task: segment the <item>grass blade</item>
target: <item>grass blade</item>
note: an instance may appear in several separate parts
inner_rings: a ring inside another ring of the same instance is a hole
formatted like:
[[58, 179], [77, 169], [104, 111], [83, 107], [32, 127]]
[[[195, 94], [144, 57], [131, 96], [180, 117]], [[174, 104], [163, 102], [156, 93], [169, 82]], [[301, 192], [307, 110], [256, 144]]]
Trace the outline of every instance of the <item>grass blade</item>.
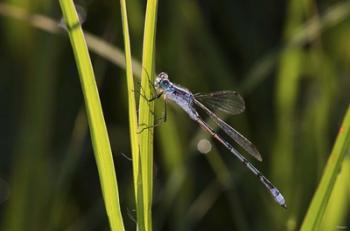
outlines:
[[324, 216], [328, 219], [323, 219], [321, 225], [321, 230], [325, 231], [339, 229], [337, 230], [346, 229], [346, 223], [348, 219], [347, 212], [349, 205], [349, 192], [350, 180], [349, 182], [350, 176], [350, 156], [346, 156], [344, 161], [342, 165], [342, 169], [339, 175], [331, 195], [329, 200], [330, 200], [327, 207]]
[[[128, 21], [127, 14], [126, 4], [125, 0], [120, 0], [121, 9], [122, 17], [123, 31], [125, 51], [125, 62], [127, 81], [128, 94], [129, 112], [129, 119], [131, 147], [132, 151], [133, 174], [134, 182], [135, 202], [136, 206], [137, 216], [139, 218], [142, 211], [142, 194], [139, 188], [140, 177], [141, 175], [139, 166], [140, 160], [139, 152], [138, 131], [137, 117], [134, 85], [132, 65], [132, 61], [130, 41]], [[143, 226], [143, 219], [137, 219], [137, 227]]]
[[346, 155], [349, 154], [350, 140], [350, 108], [349, 106], [340, 129], [334, 146], [331, 154], [329, 158], [319, 185], [313, 198], [303, 222], [301, 230], [319, 230], [326, 209], [333, 189], [337, 179], [338, 174], [341, 170], [342, 163]]
[[[144, 220], [144, 227], [137, 227], [141, 230], [152, 230], [152, 210], [151, 212], [152, 204], [153, 182], [153, 128], [145, 129], [140, 135], [140, 153], [141, 157], [140, 160], [141, 165], [142, 191], [143, 201], [138, 203], [143, 203], [143, 211], [138, 218]], [[151, 98], [152, 92], [150, 81], [153, 81], [154, 71], [154, 66], [155, 46], [154, 48], [155, 40], [157, 7], [157, 0], [148, 0], [147, 3], [145, 20], [142, 64], [143, 68], [141, 76], [141, 84], [143, 92], [146, 98]], [[153, 114], [149, 112], [154, 111], [154, 102], [149, 102], [142, 96], [140, 96], [139, 115], [139, 124], [146, 126], [152, 126], [154, 121]]]
[[111, 230], [124, 230], [124, 226], [120, 209], [119, 196], [115, 171], [110, 144], [99, 97], [96, 84], [92, 66], [87, 47], [75, 7], [72, 0], [60, 0], [60, 4], [72, 46], [80, 76], [80, 80], [84, 96], [88, 118], [91, 137], [98, 169], [106, 210], [110, 224]]
[[[32, 14], [23, 8], [0, 2], [0, 16], [4, 16], [9, 18], [18, 20], [24, 22], [33, 27], [49, 33], [56, 34], [61, 34], [63, 30], [60, 25], [56, 20], [41, 14]], [[88, 47], [90, 51], [95, 53], [107, 60], [120, 67], [125, 69], [125, 56], [122, 50], [108, 42], [97, 36], [87, 32], [84, 32], [85, 39]], [[141, 65], [135, 58], [132, 62], [135, 76], [140, 78], [141, 72]]]

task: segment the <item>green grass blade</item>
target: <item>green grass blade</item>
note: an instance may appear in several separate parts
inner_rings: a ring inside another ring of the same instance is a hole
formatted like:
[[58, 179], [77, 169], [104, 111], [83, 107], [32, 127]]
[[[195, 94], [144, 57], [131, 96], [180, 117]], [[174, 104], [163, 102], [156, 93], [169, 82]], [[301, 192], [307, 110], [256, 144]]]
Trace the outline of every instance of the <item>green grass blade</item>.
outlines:
[[[138, 131], [136, 106], [134, 85], [132, 65], [132, 61], [130, 41], [128, 21], [126, 4], [125, 0], [120, 0], [123, 28], [124, 43], [125, 49], [125, 58], [128, 93], [129, 113], [129, 118], [130, 134], [132, 154], [133, 172], [134, 184], [135, 200], [137, 215], [139, 218], [142, 211], [142, 203], [139, 201], [142, 201], [142, 194], [139, 188], [140, 177], [141, 175], [139, 166], [140, 160], [139, 152]], [[137, 227], [143, 226], [143, 219], [137, 219]]]
[[341, 173], [339, 175], [331, 195], [330, 200], [326, 209], [324, 217], [328, 219], [323, 219], [321, 225], [321, 230], [325, 231], [339, 229], [337, 230], [346, 229], [346, 223], [348, 219], [347, 212], [349, 205], [350, 200], [349, 196], [350, 176], [350, 156], [346, 156], [344, 161], [342, 165]]
[[319, 230], [326, 209], [333, 189], [342, 166], [343, 161], [345, 156], [349, 154], [350, 140], [350, 107], [348, 107], [348, 110], [345, 116], [331, 154], [329, 158], [319, 185], [313, 198], [303, 222], [301, 230]]
[[[151, 207], [152, 209], [153, 173], [153, 128], [146, 129], [140, 134], [141, 176], [142, 180], [143, 212], [138, 219], [144, 219], [144, 227], [137, 227], [141, 230], [152, 230], [152, 214]], [[143, 93], [147, 98], [151, 98], [152, 92], [151, 85], [149, 81], [153, 81], [154, 71], [154, 64], [155, 48], [154, 46], [155, 42], [156, 26], [157, 4], [157, 0], [148, 0], [147, 3], [145, 20], [142, 64], [143, 68], [141, 76], [141, 84]], [[154, 111], [154, 106], [153, 102], [149, 102], [140, 95], [139, 116], [139, 124], [146, 126], [152, 126], [154, 121], [153, 114], [149, 112]]]
[[[63, 30], [60, 25], [56, 20], [41, 14], [33, 14], [29, 12], [25, 9], [13, 5], [0, 2], [0, 16], [4, 16], [6, 17], [24, 22], [33, 27], [49, 33], [56, 34], [61, 34]], [[87, 32], [84, 32], [85, 39], [88, 47], [90, 51], [95, 53], [107, 60], [120, 67], [124, 69], [126, 65], [125, 60], [125, 56], [122, 50], [108, 42], [99, 37]], [[134, 73], [136, 77], [140, 77], [141, 73], [141, 65], [135, 58], [132, 63], [133, 65]]]
[[91, 62], [84, 37], [83, 32], [81, 28], [76, 10], [72, 0], [60, 0], [60, 3], [64, 18], [68, 31], [80, 76], [80, 79], [85, 101], [93, 147], [97, 164], [104, 200], [107, 213], [111, 228], [111, 230], [124, 230], [124, 226], [120, 209], [119, 196], [115, 171], [110, 144], [99, 97], [93, 71]]

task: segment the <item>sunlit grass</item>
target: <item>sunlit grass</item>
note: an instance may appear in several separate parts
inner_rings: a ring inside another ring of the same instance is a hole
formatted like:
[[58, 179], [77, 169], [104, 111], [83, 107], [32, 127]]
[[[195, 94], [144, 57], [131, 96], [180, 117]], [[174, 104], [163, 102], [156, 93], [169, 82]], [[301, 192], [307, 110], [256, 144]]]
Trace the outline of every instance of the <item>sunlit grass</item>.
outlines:
[[119, 231], [124, 230], [123, 220], [120, 209], [119, 196], [115, 170], [109, 139], [106, 127], [98, 92], [93, 70], [87, 47], [76, 10], [72, 0], [61, 0], [60, 3], [68, 33], [72, 46], [80, 76], [81, 85], [84, 96], [92, 142], [99, 174], [101, 186], [107, 214], [109, 219], [111, 230]]
[[123, 31], [125, 52], [126, 74], [127, 79], [129, 114], [129, 125], [131, 145], [132, 154], [134, 191], [135, 195], [135, 201], [137, 217], [136, 221], [138, 230], [144, 230], [144, 214], [142, 200], [143, 202], [142, 185], [141, 179], [140, 156], [140, 152], [138, 136], [138, 122], [136, 109], [135, 92], [133, 75], [132, 60], [130, 42], [129, 30], [127, 12], [126, 4], [125, 0], [120, 1], [122, 15]]
[[[338, 136], [334, 145], [331, 155], [329, 156], [327, 164], [325, 168], [322, 176], [321, 181], [313, 198], [307, 213], [305, 217], [302, 225], [301, 230], [318, 230], [322, 227], [319, 225], [323, 222], [325, 211], [328, 206], [331, 195], [334, 187], [338, 178], [339, 173], [342, 171], [346, 171], [348, 168], [341, 168], [345, 157], [350, 154], [350, 107], [349, 107], [342, 124], [339, 130]], [[342, 174], [349, 174], [347, 172]], [[337, 227], [333, 227], [334, 229]]]
[[350, 189], [350, 157], [348, 154], [345, 158], [341, 168], [341, 172], [340, 172], [335, 184], [327, 205], [327, 207], [320, 225], [320, 229], [325, 231], [337, 229], [343, 229], [347, 227], [347, 224], [346, 224], [348, 216], [347, 215], [348, 205], [350, 201], [349, 195]]
[[[133, 56], [138, 57], [141, 52], [137, 47], [142, 38], [134, 36], [143, 32], [128, 27], [127, 6], [129, 15], [129, 22], [135, 22], [135, 13], [141, 22], [143, 17], [144, 2], [120, 0], [124, 41], [124, 51], [104, 39], [84, 31], [86, 44], [110, 70], [126, 69], [128, 98], [113, 88], [118, 97], [112, 99], [120, 109], [128, 102], [129, 111], [124, 110], [116, 116], [119, 135], [116, 153], [120, 152], [119, 147], [130, 147], [128, 135], [130, 136], [133, 165], [133, 180], [120, 186], [123, 211], [134, 211], [133, 196], [136, 204], [136, 225], [139, 230], [161, 230], [170, 227], [177, 230], [193, 229], [215, 225], [221, 228], [234, 226], [236, 230], [249, 230], [261, 227], [271, 230], [297, 230], [303, 222], [303, 230], [321, 229], [325, 230], [342, 229], [348, 225], [347, 219], [349, 204], [349, 158], [345, 158], [340, 169], [334, 161], [336, 144], [332, 153], [328, 158], [335, 130], [348, 99], [349, 49], [348, 43], [350, 6], [347, 1], [326, 6], [316, 13], [313, 5], [306, 2], [291, 2], [287, 7], [286, 24], [274, 29], [285, 36], [281, 38], [274, 35], [258, 38], [248, 38], [254, 31], [247, 29], [244, 18], [238, 18], [241, 26], [231, 24], [236, 20], [228, 20], [223, 25], [211, 15], [207, 15], [196, 1], [163, 3], [157, 46], [158, 50], [156, 57], [155, 44], [157, 1], [147, 1], [142, 64], [132, 61], [130, 39], [133, 43]], [[247, 101], [247, 111], [237, 119], [225, 118], [254, 142], [262, 152], [264, 159], [258, 166], [286, 196], [289, 209], [282, 212], [253, 178], [235, 160], [231, 160], [225, 152], [219, 152], [219, 145], [204, 157], [195, 149], [198, 139], [207, 136], [199, 129], [195, 132], [196, 126], [183, 112], [170, 109], [167, 123], [157, 128], [157, 157], [153, 161], [153, 129], [147, 129], [138, 135], [137, 123], [147, 126], [153, 125], [153, 104], [140, 97], [139, 114], [136, 113], [135, 92], [140, 92], [150, 98], [153, 90], [150, 86], [155, 75], [155, 57], [157, 61], [157, 71], [168, 71], [176, 82], [194, 90], [239, 90]], [[29, 126], [19, 123], [25, 134], [19, 138], [20, 149], [39, 153], [22, 159], [14, 159], [14, 170], [9, 207], [5, 214], [5, 230], [22, 230], [18, 227], [41, 227], [41, 223], [32, 218], [37, 212], [48, 213], [55, 228], [62, 229], [77, 219], [85, 220], [85, 205], [75, 199], [75, 174], [69, 174], [66, 181], [59, 179], [54, 185], [55, 193], [60, 194], [54, 202], [45, 200], [51, 184], [46, 184], [38, 175], [54, 175], [45, 158], [38, 159], [44, 152], [41, 147], [49, 147], [47, 137], [34, 144], [40, 144], [32, 148], [31, 139], [50, 132], [39, 128], [37, 133], [34, 125]], [[59, 27], [59, 16], [55, 15], [48, 17], [26, 9], [0, 3], [0, 15], [20, 23], [26, 23], [65, 44], [61, 35], [66, 35], [66, 31]], [[29, 121], [40, 121], [41, 126], [49, 127], [47, 121], [42, 119], [44, 105], [34, 105], [34, 99], [21, 102], [27, 104]], [[70, 142], [76, 143], [69, 153], [82, 154], [87, 146], [85, 140], [86, 130], [82, 129], [77, 142], [74, 134]], [[93, 24], [101, 20], [90, 16], [98, 13], [89, 11], [88, 21], [85, 25], [87, 31], [96, 31]], [[28, 192], [36, 192], [38, 206], [33, 210], [27, 199]], [[45, 166], [39, 172], [26, 175], [26, 165], [29, 161], [32, 166]], [[78, 164], [72, 166], [63, 161], [56, 166], [63, 172], [72, 169], [79, 170]], [[134, 89], [132, 75], [140, 77], [142, 69], [142, 90]], [[252, 39], [257, 47], [257, 54], [250, 55], [247, 40]], [[104, 137], [91, 132], [94, 148]], [[118, 26], [99, 36], [123, 33]], [[311, 204], [311, 199], [318, 177], [324, 175]], [[80, 72], [91, 71], [90, 62], [78, 66]], [[32, 63], [31, 70], [39, 70], [43, 64], [40, 60]], [[77, 22], [69, 31], [72, 35], [81, 29]], [[102, 77], [109, 81], [119, 81], [114, 74]], [[43, 203], [53, 203], [51, 210], [42, 210]], [[126, 226], [134, 226], [125, 212], [124, 219]], [[220, 24], [217, 28], [224, 28], [213, 33], [213, 26], [207, 22]], [[99, 171], [106, 166], [96, 157]], [[227, 56], [235, 59], [237, 55], [241, 68]], [[37, 54], [56, 54], [38, 49]], [[267, 37], [275, 40], [272, 45], [265, 41]], [[269, 23], [277, 19], [266, 14]], [[78, 60], [83, 52], [74, 50]], [[158, 190], [153, 193], [154, 177]], [[47, 97], [52, 107], [56, 107], [55, 102]], [[121, 217], [120, 211], [109, 218]], [[135, 197], [129, 187], [133, 182]], [[126, 172], [131, 172], [131, 165], [127, 165]], [[42, 188], [32, 184], [39, 181]], [[55, 153], [58, 147], [49, 146]], [[121, 36], [115, 42], [120, 46]], [[255, 216], [254, 223], [250, 222], [251, 216]], [[102, 92], [109, 94], [109, 87]], [[335, 179], [335, 174], [338, 170], [340, 175]], [[221, 17], [226, 17], [222, 8]], [[67, 119], [59, 122], [66, 125]], [[117, 200], [119, 195], [110, 195]], [[45, 91], [40, 91], [40, 95], [46, 95]], [[252, 21], [258, 19], [252, 14]], [[25, 41], [30, 45], [34, 40]], [[235, 19], [239, 16], [229, 15]], [[61, 70], [56, 70], [58, 76]]]
[[[143, 43], [142, 64], [143, 68], [141, 76], [141, 88], [144, 96], [140, 96], [139, 115], [139, 124], [148, 127], [153, 125], [154, 117], [152, 113], [154, 110], [154, 103], [146, 100], [151, 98], [154, 93], [151, 86], [154, 74], [155, 44], [156, 28], [157, 4], [157, 0], [149, 0], [147, 2], [144, 31]], [[144, 227], [138, 227], [142, 230], [152, 230], [152, 208], [153, 186], [153, 128], [149, 128], [140, 133], [140, 156], [142, 187], [143, 200], [137, 203], [142, 203], [143, 211], [138, 218], [143, 220], [144, 224]]]

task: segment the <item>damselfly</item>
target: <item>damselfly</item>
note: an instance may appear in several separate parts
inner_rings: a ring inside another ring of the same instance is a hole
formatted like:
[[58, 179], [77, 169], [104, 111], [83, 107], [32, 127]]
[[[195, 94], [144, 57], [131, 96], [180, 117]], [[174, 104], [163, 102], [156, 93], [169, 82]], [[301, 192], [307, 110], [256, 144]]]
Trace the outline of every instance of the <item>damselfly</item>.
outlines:
[[155, 87], [158, 92], [157, 98], [163, 95], [165, 100], [171, 100], [179, 106], [195, 121], [206, 131], [212, 135], [215, 139], [221, 143], [233, 154], [256, 176], [257, 176], [262, 183], [268, 190], [276, 202], [280, 205], [285, 208], [287, 207], [284, 198], [277, 188], [256, 168], [244, 157], [228, 142], [220, 136], [202, 119], [194, 106], [197, 106], [206, 112], [213, 121], [230, 137], [246, 151], [260, 161], [262, 160], [261, 156], [256, 147], [246, 138], [216, 115], [212, 110], [216, 110], [235, 115], [241, 113], [245, 110], [245, 106], [243, 98], [236, 91], [222, 91], [206, 94], [199, 93], [195, 94], [191, 93], [190, 91], [171, 82], [166, 73], [162, 72], [156, 78], [155, 83]]

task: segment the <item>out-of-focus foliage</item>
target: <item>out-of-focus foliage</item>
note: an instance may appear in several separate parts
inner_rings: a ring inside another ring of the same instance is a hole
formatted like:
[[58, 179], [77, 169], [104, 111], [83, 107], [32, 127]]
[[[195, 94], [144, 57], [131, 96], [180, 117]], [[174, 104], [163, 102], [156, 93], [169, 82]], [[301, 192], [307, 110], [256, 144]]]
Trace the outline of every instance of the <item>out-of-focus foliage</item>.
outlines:
[[[255, 164], [286, 196], [288, 211], [278, 207], [256, 178], [221, 146], [213, 142], [213, 150], [204, 156], [198, 153], [197, 144], [200, 139], [208, 138], [186, 114], [170, 104], [167, 123], [155, 129], [155, 148], [153, 176], [153, 230], [295, 230], [299, 229], [321, 177], [342, 120], [349, 104], [350, 94], [350, 4], [346, 1], [184, 1], [160, 1], [158, 7], [155, 70], [168, 72], [172, 80], [196, 92], [206, 92], [227, 89], [237, 90], [244, 96], [247, 108], [245, 114], [225, 119], [256, 144], [265, 161]], [[78, 74], [68, 38], [64, 32], [57, 33], [60, 29], [50, 30], [44, 15], [59, 22], [61, 18], [60, 8], [57, 1], [11, 1], [0, 2], [0, 114], [1, 118], [0, 149], [0, 230], [97, 230], [108, 229], [108, 223], [102, 200], [102, 195], [86, 121]], [[132, 165], [126, 156], [131, 156], [126, 81], [123, 62], [108, 61], [108, 55], [100, 56], [95, 51], [91, 55], [116, 165], [121, 206], [126, 230], [134, 230], [136, 219]], [[119, 1], [90, 1], [75, 1], [87, 11], [84, 30], [123, 50], [123, 34]], [[329, 202], [323, 223], [331, 230], [349, 228], [349, 174], [341, 172]], [[135, 60], [141, 60], [146, 1], [127, 0], [132, 55]], [[162, 116], [162, 102], [156, 102], [156, 119]], [[348, 156], [341, 171], [349, 169]], [[22, 19], [18, 12], [27, 12]]]

